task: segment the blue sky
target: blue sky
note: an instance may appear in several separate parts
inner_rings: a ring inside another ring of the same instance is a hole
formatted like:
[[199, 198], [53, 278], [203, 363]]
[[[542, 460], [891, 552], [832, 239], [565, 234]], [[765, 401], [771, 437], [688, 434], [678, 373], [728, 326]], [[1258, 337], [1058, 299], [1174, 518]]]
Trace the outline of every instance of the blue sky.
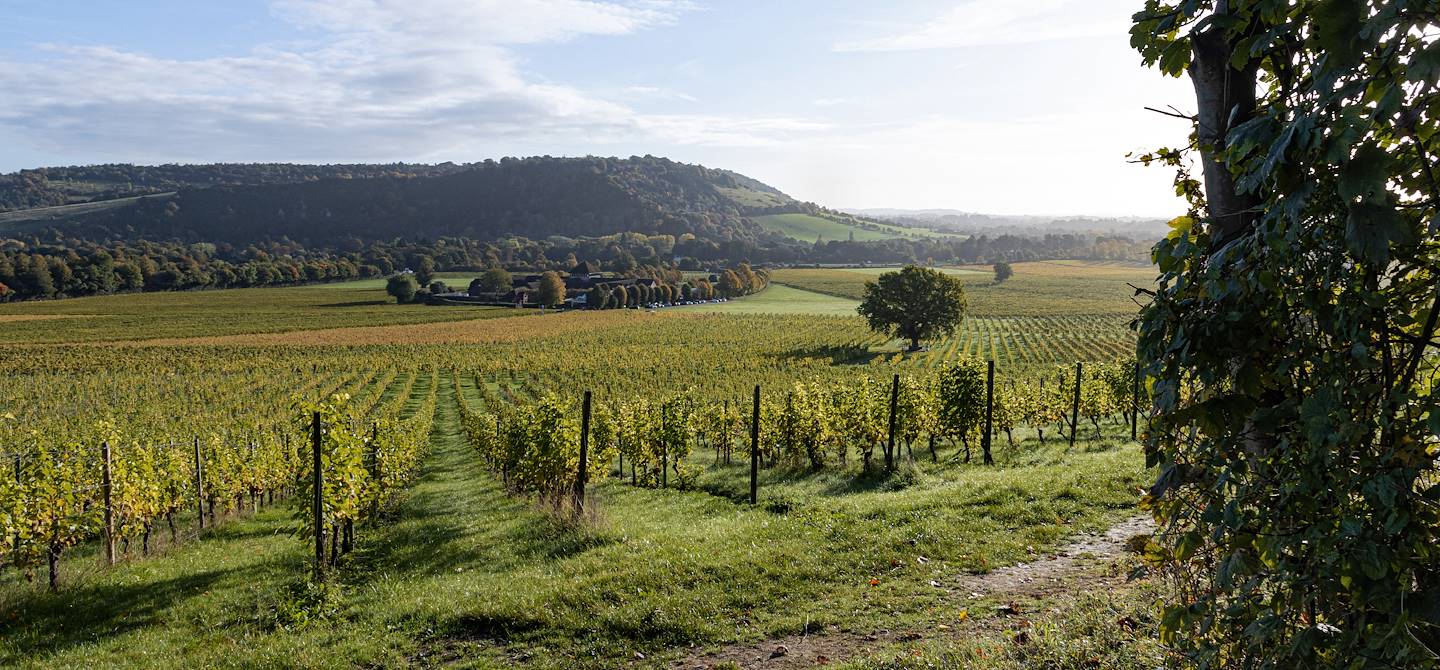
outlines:
[[0, 1], [0, 169], [103, 162], [293, 161], [297, 162], [472, 161], [509, 155], [657, 155], [745, 172], [795, 196], [833, 207], [951, 208], [991, 213], [1173, 216], [1178, 209], [1166, 171], [1126, 164], [1125, 152], [1184, 142], [1185, 124], [1142, 110], [1144, 105], [1193, 107], [1187, 84], [1142, 69], [1125, 32], [1140, 0], [947, 0], [722, 2], [718, 0], [263, 0], [41, 3]]

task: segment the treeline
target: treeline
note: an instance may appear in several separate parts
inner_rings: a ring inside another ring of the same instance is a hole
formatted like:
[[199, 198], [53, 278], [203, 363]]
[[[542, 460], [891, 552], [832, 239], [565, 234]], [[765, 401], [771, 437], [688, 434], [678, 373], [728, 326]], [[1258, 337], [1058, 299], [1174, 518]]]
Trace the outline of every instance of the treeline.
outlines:
[[408, 269], [427, 279], [434, 272], [475, 271], [499, 266], [516, 272], [570, 271], [584, 259], [597, 269], [632, 277], [651, 277], [663, 283], [681, 285], [680, 270], [719, 269], [720, 263], [703, 263], [688, 255], [677, 265], [674, 256], [693, 245], [694, 239], [629, 234], [582, 240], [559, 238], [541, 241], [510, 237], [491, 243], [460, 239], [442, 239], [425, 243], [348, 241], [341, 249], [313, 250], [289, 240], [240, 246], [205, 243], [114, 242], [101, 244], [70, 239], [24, 243], [12, 240], [0, 244], [0, 301], [71, 297], [127, 292], [278, 286], [387, 276]]
[[0, 300], [75, 297], [122, 292], [275, 286], [386, 276], [409, 268], [418, 272], [476, 271], [499, 266], [517, 272], [569, 271], [583, 259], [599, 270], [630, 276], [641, 269], [670, 268], [694, 272], [748, 261], [759, 263], [971, 263], [1055, 259], [1145, 260], [1150, 244], [1114, 237], [1068, 234], [1032, 238], [1017, 236], [845, 242], [766, 248], [738, 241], [719, 244], [690, 235], [626, 233], [592, 238], [551, 237], [541, 241], [511, 236], [490, 242], [458, 238], [413, 242], [398, 240], [366, 243], [352, 236], [335, 246], [313, 249], [289, 239], [251, 244], [118, 241], [99, 243], [69, 238], [0, 241]]
[[1056, 233], [1040, 235], [980, 235], [962, 238], [944, 237], [892, 239], [859, 242], [830, 241], [807, 245], [794, 243], [753, 251], [749, 257], [775, 263], [825, 263], [844, 264], [877, 263], [881, 264], [936, 263], [986, 264], [1003, 261], [1009, 262], [1066, 259], [1148, 261], [1154, 240], [1117, 235], [1082, 233]]
[[[737, 267], [725, 269], [716, 274], [718, 281], [712, 282], [705, 276], [687, 280], [677, 271], [660, 272], [650, 271], [650, 275], [658, 281], [655, 286], [638, 285], [608, 287], [603, 285], [598, 285], [588, 290], [586, 306], [590, 309], [614, 309], [633, 308], [656, 303], [668, 305], [686, 301], [697, 301], [745, 296], [762, 290], [770, 284], [770, 274], [764, 269], [755, 270], [747, 263], [740, 263]], [[637, 273], [633, 276], [645, 276]]]

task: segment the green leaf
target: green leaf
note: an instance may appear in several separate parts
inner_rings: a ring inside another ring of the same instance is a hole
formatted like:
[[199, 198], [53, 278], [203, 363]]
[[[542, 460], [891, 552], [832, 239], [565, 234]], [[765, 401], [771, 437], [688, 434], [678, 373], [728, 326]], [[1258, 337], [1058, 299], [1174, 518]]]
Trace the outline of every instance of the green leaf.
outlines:
[[1351, 159], [1342, 165], [1337, 186], [1342, 197], [1351, 202], [1357, 199], [1369, 201], [1384, 194], [1391, 161], [1388, 153], [1373, 144], [1367, 144], [1359, 149]]
[[1392, 241], [1401, 240], [1409, 235], [1403, 220], [1393, 207], [1368, 202], [1350, 206], [1346, 229], [1346, 240], [1351, 252], [1358, 257], [1376, 265], [1383, 265], [1389, 262], [1389, 247]]

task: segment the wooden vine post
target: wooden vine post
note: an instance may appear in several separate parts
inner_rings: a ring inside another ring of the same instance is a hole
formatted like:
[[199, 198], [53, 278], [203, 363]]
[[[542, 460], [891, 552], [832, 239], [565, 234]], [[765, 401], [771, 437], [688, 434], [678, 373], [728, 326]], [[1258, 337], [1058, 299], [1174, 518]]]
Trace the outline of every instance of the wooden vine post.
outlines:
[[115, 532], [112, 499], [113, 490], [111, 450], [107, 440], [101, 444], [102, 458], [102, 475], [105, 555], [108, 565], [115, 565]]
[[754, 387], [751, 431], [750, 468], [750, 501], [752, 505], [758, 503], [758, 474], [760, 415], [760, 384]]
[[[370, 468], [370, 475], [375, 484], [377, 491], [383, 490], [383, 470], [380, 456], [380, 452], [378, 438], [378, 424], [372, 423], [372, 427], [369, 452]], [[377, 492], [372, 513], [378, 514], [380, 497]]]
[[[14, 476], [17, 489], [23, 483], [22, 474], [22, 457], [18, 454], [14, 456]], [[18, 533], [14, 539], [14, 550], [17, 555], [21, 548], [21, 539]]]
[[1080, 403], [1081, 391], [1081, 385], [1083, 370], [1083, 363], [1077, 362], [1076, 367], [1076, 373], [1072, 405], [1069, 441], [1069, 446], [1073, 448], [1076, 437], [1076, 429], [1078, 422], [1078, 408]]
[[985, 423], [985, 428], [982, 437], [982, 445], [983, 461], [986, 466], [994, 463], [991, 450], [992, 444], [993, 411], [994, 399], [994, 375], [995, 369], [994, 360], [989, 360], [987, 369]]
[[312, 418], [312, 476], [313, 498], [312, 503], [315, 549], [314, 579], [319, 582], [323, 577], [323, 566], [325, 554], [322, 506], [322, 488], [323, 482], [321, 444], [321, 412], [315, 411]]
[[669, 465], [668, 458], [668, 410], [662, 402], [661, 411], [662, 415], [661, 420], [661, 433], [662, 437], [660, 441], [661, 451], [661, 488], [668, 488], [668, 469]]
[[204, 497], [203, 488], [203, 463], [199, 438], [196, 435], [193, 439], [194, 460], [195, 482], [197, 519], [198, 527], [201, 531], [205, 528], [204, 519], [204, 510], [203, 501]]
[[892, 389], [890, 401], [887, 445], [885, 451], [885, 466], [887, 470], [894, 470], [894, 455], [896, 440], [899, 387], [899, 374], [894, 374], [892, 382]]
[[591, 414], [592, 392], [587, 389], [583, 395], [579, 458], [578, 473], [574, 494], [575, 510], [577, 515], [583, 515], [584, 509], [585, 490], [588, 474], [587, 470], [588, 460], [588, 445]]

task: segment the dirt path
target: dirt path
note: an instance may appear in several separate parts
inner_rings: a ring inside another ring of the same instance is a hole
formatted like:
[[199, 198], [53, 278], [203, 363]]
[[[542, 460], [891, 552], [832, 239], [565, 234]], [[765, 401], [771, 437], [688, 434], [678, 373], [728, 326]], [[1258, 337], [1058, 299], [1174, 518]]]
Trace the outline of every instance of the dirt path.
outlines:
[[[1100, 565], [1125, 554], [1127, 541], [1136, 536], [1154, 532], [1154, 523], [1147, 517], [1135, 517], [1122, 522], [1100, 535], [1085, 536], [1043, 559], [1002, 568], [983, 575], [959, 575], [951, 582], [956, 612], [985, 597], [1001, 595], [1016, 599], [1037, 598], [1104, 588], [1124, 579], [1104, 575]], [[929, 638], [962, 637], [975, 631], [977, 626], [995, 626], [994, 620], [978, 622], [971, 626], [941, 625], [922, 631], [845, 631], [833, 629], [752, 643], [731, 645], [692, 655], [672, 663], [672, 668], [705, 669], [730, 664], [749, 670], [776, 670], [811, 667], [839, 662], [875, 651], [889, 644]]]

